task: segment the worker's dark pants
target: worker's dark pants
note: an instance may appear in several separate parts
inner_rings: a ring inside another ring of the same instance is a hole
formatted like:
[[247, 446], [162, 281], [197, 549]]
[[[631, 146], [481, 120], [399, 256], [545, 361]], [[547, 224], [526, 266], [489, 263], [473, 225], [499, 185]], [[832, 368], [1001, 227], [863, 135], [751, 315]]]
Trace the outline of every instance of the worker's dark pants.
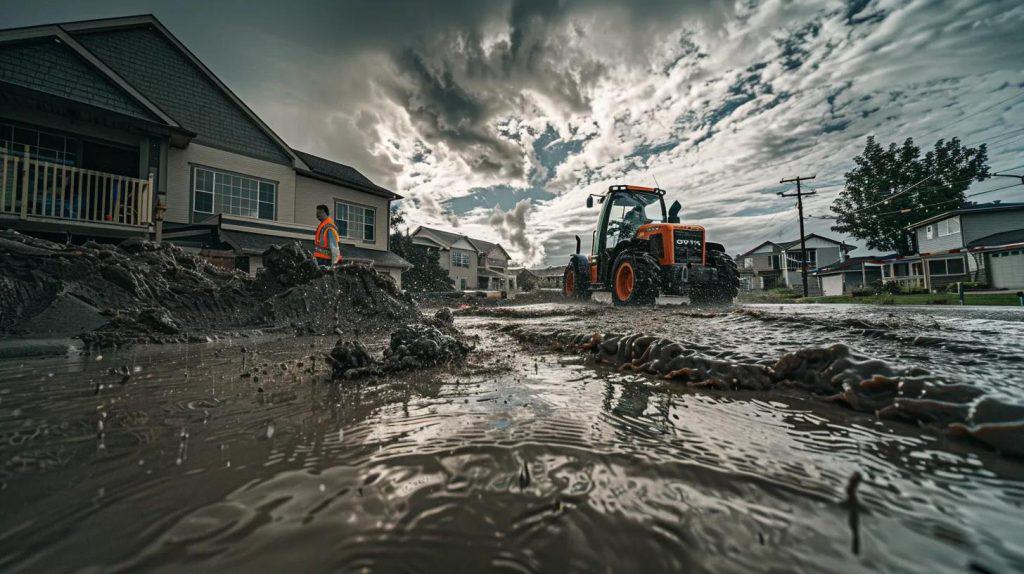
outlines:
[[315, 258], [315, 260], [320, 267], [331, 267], [332, 265], [331, 261], [328, 259]]

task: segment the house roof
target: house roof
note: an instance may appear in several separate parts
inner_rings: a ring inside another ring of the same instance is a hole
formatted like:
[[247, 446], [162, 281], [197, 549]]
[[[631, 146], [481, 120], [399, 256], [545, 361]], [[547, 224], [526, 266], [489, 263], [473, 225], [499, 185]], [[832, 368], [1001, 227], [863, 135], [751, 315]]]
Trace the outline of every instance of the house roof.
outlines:
[[[849, 245], [844, 242], [835, 240], [815, 233], [805, 235], [805, 240], [814, 237], [826, 241], [848, 248], [848, 250], [855, 250], [856, 246]], [[776, 243], [784, 250], [788, 250], [794, 247], [798, 247], [800, 243], [800, 238], [795, 238], [797, 239]]]
[[780, 244], [770, 241], [764, 241], [747, 251], [739, 255], [739, 257], [744, 257], [754, 252], [760, 248], [765, 245], [771, 244], [781, 248]]
[[813, 273], [816, 275], [828, 275], [851, 271], [860, 270], [864, 263], [877, 261], [879, 257], [869, 256], [860, 256], [858, 257], [851, 257], [844, 261], [837, 262], [827, 266], [819, 268]]
[[993, 202], [989, 203], [977, 204], [970, 203], [966, 204], [960, 208], [944, 212], [909, 225], [906, 229], [912, 230], [931, 223], [942, 220], [955, 215], [1010, 211], [1024, 209], [1024, 203], [1014, 203]]
[[476, 247], [479, 253], [483, 254], [487, 254], [494, 250], [495, 248], [500, 249], [507, 259], [511, 259], [511, 255], [507, 252], [501, 244], [493, 243], [483, 240], [473, 238], [466, 236], [466, 239]]
[[299, 170], [302, 173], [351, 187], [358, 190], [390, 199], [401, 199], [399, 195], [387, 189], [375, 184], [368, 178], [353, 167], [297, 150], [292, 150], [309, 166], [310, 170]]
[[967, 248], [995, 247], [1005, 245], [1018, 244], [1024, 242], [1024, 229], [1018, 229], [993, 234], [968, 242]]
[[152, 15], [64, 23], [58, 25], [186, 128], [196, 133], [195, 143], [208, 145], [283, 164], [294, 165], [298, 161], [291, 149], [202, 62]]

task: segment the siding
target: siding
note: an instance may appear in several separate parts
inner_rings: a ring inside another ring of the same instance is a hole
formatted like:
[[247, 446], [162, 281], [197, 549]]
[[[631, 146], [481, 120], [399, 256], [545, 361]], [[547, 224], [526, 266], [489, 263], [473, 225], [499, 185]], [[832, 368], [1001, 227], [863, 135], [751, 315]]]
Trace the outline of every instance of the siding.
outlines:
[[458, 267], [449, 265], [449, 273], [451, 278], [454, 279], [455, 289], [457, 290], [461, 289], [461, 283], [460, 279], [466, 279], [467, 289], [475, 289], [478, 287], [477, 272], [478, 268], [476, 251], [455, 248], [450, 251], [445, 253], [447, 254], [450, 262], [451, 253], [456, 252], [462, 252], [468, 255], [469, 261], [469, 267]]
[[190, 222], [191, 180], [191, 164], [201, 165], [278, 182], [277, 197], [277, 222], [294, 223], [295, 192], [296, 174], [291, 166], [266, 161], [192, 143], [184, 149], [172, 148], [168, 150], [167, 171], [167, 210], [164, 218], [169, 222], [186, 223]]
[[160, 121], [152, 114], [71, 49], [52, 38], [46, 40], [0, 46], [0, 81], [6, 82], [135, 117], [155, 121]]
[[78, 33], [75, 38], [152, 102], [187, 129], [197, 133], [196, 142], [222, 148], [274, 162], [291, 165], [291, 157], [255, 122], [226, 95], [196, 66], [156, 29], [149, 27], [140, 27], [116, 30]]
[[919, 253], [930, 253], [963, 247], [965, 243], [963, 232], [945, 236], [938, 236], [938, 225], [943, 219], [930, 224], [933, 228], [933, 239], [927, 239], [926, 230], [927, 226], [923, 226], [915, 230], [917, 238]]
[[334, 201], [338, 200], [375, 208], [375, 229], [376, 239], [373, 243], [342, 238], [342, 242], [370, 249], [387, 250], [388, 219], [388, 199], [358, 191], [335, 184], [297, 174], [293, 205], [294, 223], [314, 226], [318, 223], [315, 212], [315, 206], [321, 204], [329, 205], [334, 212]]
[[839, 261], [841, 256], [841, 251], [839, 247], [820, 247], [816, 249], [816, 255], [817, 259], [816, 266], [821, 267], [835, 263]]

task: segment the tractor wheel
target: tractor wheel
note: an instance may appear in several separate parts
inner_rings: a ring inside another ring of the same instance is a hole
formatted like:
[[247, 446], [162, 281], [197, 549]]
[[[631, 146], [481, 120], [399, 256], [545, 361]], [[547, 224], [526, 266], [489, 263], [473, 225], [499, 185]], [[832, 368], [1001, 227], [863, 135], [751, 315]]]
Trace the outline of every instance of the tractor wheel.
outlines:
[[725, 252], [723, 247], [718, 244], [707, 243], [708, 265], [716, 268], [718, 277], [716, 282], [698, 287], [690, 296], [691, 303], [697, 305], [727, 305], [732, 303], [738, 292], [740, 281], [737, 267], [735, 261]]
[[589, 280], [584, 274], [587, 270], [580, 269], [576, 262], [572, 261], [567, 266], [563, 275], [563, 294], [566, 298], [581, 301], [588, 301], [591, 297], [589, 286]]
[[658, 292], [658, 264], [649, 255], [624, 252], [617, 257], [612, 270], [611, 285], [612, 300], [617, 305], [654, 305]]

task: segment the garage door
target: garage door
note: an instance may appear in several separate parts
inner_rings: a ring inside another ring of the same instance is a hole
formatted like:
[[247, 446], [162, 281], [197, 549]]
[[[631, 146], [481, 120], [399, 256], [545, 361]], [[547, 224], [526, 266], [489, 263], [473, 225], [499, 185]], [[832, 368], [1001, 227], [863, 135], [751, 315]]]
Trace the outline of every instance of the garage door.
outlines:
[[843, 295], [843, 273], [833, 275], [821, 276], [821, 282], [824, 296]]
[[998, 253], [993, 253], [990, 257], [991, 272], [993, 287], [1012, 289], [1024, 288], [1024, 250], [1014, 250]]

